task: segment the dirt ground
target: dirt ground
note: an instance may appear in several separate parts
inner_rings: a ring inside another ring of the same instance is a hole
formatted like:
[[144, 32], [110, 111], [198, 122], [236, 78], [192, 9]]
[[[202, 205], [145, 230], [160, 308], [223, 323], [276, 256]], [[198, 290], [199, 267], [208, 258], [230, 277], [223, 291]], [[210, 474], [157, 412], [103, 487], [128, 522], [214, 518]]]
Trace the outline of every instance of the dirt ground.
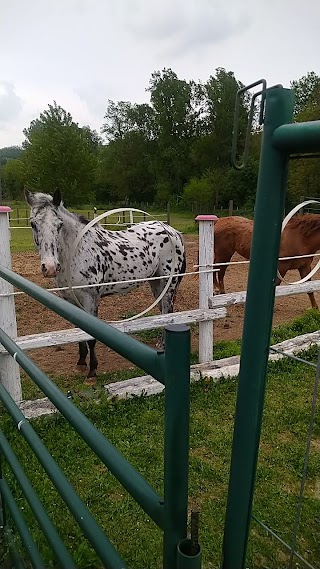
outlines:
[[[72, 327], [69, 323], [26, 295], [18, 295], [16, 299], [16, 308], [18, 327], [18, 335], [33, 334], [63, 329]], [[76, 366], [78, 354], [78, 344], [71, 344], [55, 347], [32, 350], [32, 359], [46, 372], [50, 374], [62, 374], [68, 376], [79, 372]], [[100, 306], [99, 317], [107, 321], [121, 319], [130, 312], [140, 312], [151, 304], [153, 300], [147, 284], [127, 295], [117, 295], [103, 299]], [[273, 324], [278, 325], [292, 320], [302, 315], [310, 306], [307, 294], [276, 298]], [[229, 340], [241, 337], [242, 332], [244, 308], [241, 304], [228, 308], [228, 314], [226, 318], [215, 321], [214, 335], [216, 340]], [[40, 272], [40, 265], [37, 253], [21, 253], [13, 255], [13, 270], [36, 283], [46, 287], [54, 286], [54, 282], [43, 278]], [[175, 311], [180, 311], [198, 308], [198, 275], [185, 276], [180, 286], [175, 305]], [[98, 372], [102, 373], [131, 367], [131, 364], [101, 344], [97, 342], [97, 355], [99, 362]], [[240, 264], [228, 268], [225, 278], [225, 284], [226, 292], [246, 290], [248, 266]], [[187, 235], [185, 239], [187, 255], [187, 271], [194, 271], [193, 265], [197, 262], [198, 244], [198, 235]], [[298, 280], [299, 276], [298, 271], [292, 271], [286, 275], [286, 279], [291, 281]], [[192, 348], [197, 349], [198, 336], [196, 331], [192, 332]], [[240, 256], [235, 255], [232, 261], [243, 260]]]

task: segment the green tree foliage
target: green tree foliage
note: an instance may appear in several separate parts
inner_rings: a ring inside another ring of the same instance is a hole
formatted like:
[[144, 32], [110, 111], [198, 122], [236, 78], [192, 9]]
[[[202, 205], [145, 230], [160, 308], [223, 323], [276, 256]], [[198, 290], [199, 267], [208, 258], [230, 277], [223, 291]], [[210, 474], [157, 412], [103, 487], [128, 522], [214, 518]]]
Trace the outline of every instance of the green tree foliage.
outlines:
[[178, 79], [177, 74], [170, 69], [163, 69], [152, 74], [149, 84], [150, 100], [154, 112], [156, 128], [158, 149], [155, 167], [156, 182], [169, 184], [172, 194], [181, 194], [184, 186], [192, 173], [190, 166], [190, 149], [192, 140], [195, 135], [198, 111], [195, 104], [195, 97], [196, 87], [194, 83]]
[[[232, 139], [234, 110], [237, 91], [244, 86], [237, 80], [232, 72], [228, 72], [223, 68], [217, 68], [215, 76], [210, 76], [209, 80], [205, 84], [201, 86], [202, 93], [201, 100], [201, 136], [197, 138], [192, 150], [192, 156], [194, 161], [199, 167], [201, 171], [207, 168], [224, 168], [230, 166], [230, 158]], [[247, 124], [248, 116], [248, 97], [246, 94], [240, 102], [239, 125], [239, 146], [243, 142]]]
[[25, 181], [24, 166], [23, 162], [19, 159], [9, 159], [6, 163], [2, 168], [1, 173], [1, 178], [3, 191], [3, 195], [10, 200], [21, 200], [23, 197], [23, 190]]
[[94, 192], [95, 172], [97, 164], [97, 157], [98, 135], [88, 127], [80, 128], [72, 119], [72, 115], [55, 103], [48, 106], [48, 110], [43, 111], [38, 119], [33, 120], [28, 128], [23, 131], [26, 139], [23, 145], [25, 149], [23, 159], [25, 166], [25, 174], [26, 184], [33, 190], [48, 192], [53, 192], [56, 188], [60, 189], [67, 205], [78, 205], [92, 201]]
[[15, 159], [20, 157], [22, 153], [22, 148], [18, 146], [11, 146], [9, 147], [4, 147], [0, 149], [0, 166], [3, 165], [9, 160]]
[[[289, 167], [288, 188], [288, 196], [290, 205], [295, 205], [300, 202], [302, 197], [320, 197], [320, 162], [319, 158], [304, 159], [302, 158], [298, 160], [292, 160]], [[295, 118], [296, 122], [320, 120], [320, 77], [313, 72], [309, 72], [307, 75], [298, 80], [291, 83], [291, 87], [295, 90]]]
[[[99, 160], [99, 186], [108, 188], [108, 200], [115, 201], [119, 200], [130, 203], [140, 201], [153, 201], [154, 197], [153, 187], [154, 177], [151, 170], [152, 162], [152, 147], [141, 132], [133, 131], [126, 134], [123, 138], [114, 140], [102, 149]], [[98, 201], [102, 201], [100, 191], [97, 195]]]
[[[319, 110], [320, 106], [320, 78], [314, 71], [306, 73], [308, 74], [297, 80], [291, 82], [291, 87], [294, 91], [295, 97], [295, 104], [294, 113], [297, 118], [307, 109], [311, 110], [312, 109]], [[308, 120], [317, 120], [315, 119], [305, 119]], [[320, 118], [318, 113], [318, 119]]]
[[[235, 203], [249, 209], [253, 208], [255, 203], [256, 194], [259, 163], [255, 158], [251, 156], [242, 170], [236, 170], [232, 168], [229, 168], [225, 179], [225, 183], [223, 191], [223, 196], [227, 197], [227, 199], [233, 199]], [[226, 198], [223, 202], [227, 202]]]

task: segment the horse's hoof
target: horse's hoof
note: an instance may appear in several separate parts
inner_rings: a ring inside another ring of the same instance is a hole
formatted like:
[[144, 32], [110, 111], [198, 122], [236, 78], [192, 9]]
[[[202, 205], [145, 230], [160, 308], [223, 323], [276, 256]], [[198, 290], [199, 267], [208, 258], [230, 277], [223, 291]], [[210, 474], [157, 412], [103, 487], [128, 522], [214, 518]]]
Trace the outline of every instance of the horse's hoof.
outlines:
[[84, 380], [83, 384], [85, 385], [92, 386], [92, 385], [96, 385], [97, 382], [96, 377], [88, 377]]
[[87, 367], [86, 364], [77, 364], [76, 368], [77, 370], [78, 371], [84, 373], [87, 371]]

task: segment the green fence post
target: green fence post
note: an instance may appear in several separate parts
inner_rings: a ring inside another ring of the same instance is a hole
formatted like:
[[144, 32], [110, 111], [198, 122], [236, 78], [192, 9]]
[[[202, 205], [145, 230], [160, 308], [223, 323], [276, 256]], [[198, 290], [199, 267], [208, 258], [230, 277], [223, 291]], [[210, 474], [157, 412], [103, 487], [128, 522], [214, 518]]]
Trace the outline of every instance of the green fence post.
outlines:
[[279, 125], [291, 122], [293, 113], [293, 92], [279, 87], [266, 91], [266, 108], [262, 149], [260, 163], [252, 245], [243, 335], [232, 454], [223, 549], [223, 569], [243, 569], [245, 565], [246, 550], [250, 523], [265, 391], [265, 384], [273, 311], [277, 264], [285, 197], [285, 188], [288, 157], [286, 153], [276, 150], [272, 143], [272, 135]]
[[164, 544], [163, 569], [175, 569], [177, 561], [177, 547], [179, 543], [187, 534], [188, 479], [189, 431], [190, 381], [190, 328], [185, 325], [170, 325], [165, 328], [165, 438], [164, 461]]

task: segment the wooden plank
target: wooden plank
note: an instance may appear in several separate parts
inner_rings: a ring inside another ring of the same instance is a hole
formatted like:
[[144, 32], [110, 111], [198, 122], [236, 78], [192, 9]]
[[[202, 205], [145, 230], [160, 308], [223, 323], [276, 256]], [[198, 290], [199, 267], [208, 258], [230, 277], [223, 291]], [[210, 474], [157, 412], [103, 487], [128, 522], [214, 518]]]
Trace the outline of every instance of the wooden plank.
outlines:
[[[316, 280], [312, 281], [308, 281], [308, 282], [296, 285], [295, 284], [289, 285], [280, 285], [276, 287], [275, 294], [276, 297], [280, 297], [285, 296], [299, 294], [305, 294], [309, 292], [315, 292], [320, 291], [320, 280]], [[244, 304], [246, 300], [246, 291], [237, 292], [229, 293], [221, 295], [216, 295], [209, 299], [209, 307], [212, 308], [224, 307], [236, 304]]]
[[[150, 376], [142, 376], [105, 385], [105, 389], [110, 398], [117, 397], [122, 399], [137, 396], [148, 396], [157, 394], [162, 392], [165, 387]], [[209, 377], [215, 381], [218, 381], [223, 378], [238, 376], [240, 356], [234, 356], [204, 364], [191, 365], [190, 376], [191, 381], [196, 381], [204, 377]], [[273, 347], [287, 353], [295, 354], [310, 348], [311, 345], [320, 345], [320, 330], [316, 332], [302, 335], [274, 345]], [[18, 405], [27, 418], [33, 418], [42, 415], [57, 412], [57, 410], [47, 397], [32, 401], [23, 401]], [[280, 354], [270, 353], [269, 360], [277, 360], [285, 357]]]
[[[164, 386], [155, 380], [150, 376], [142, 376], [119, 382], [116, 382], [105, 385], [106, 392], [110, 397], [127, 398], [138, 396], [147, 396], [157, 394], [163, 391]], [[191, 365], [190, 376], [191, 381], [196, 381], [205, 376], [218, 382], [221, 378], [235, 377], [239, 374], [240, 356], [234, 356], [207, 363]], [[320, 331], [299, 336], [274, 345], [273, 347], [282, 351], [288, 354], [295, 354], [308, 349], [313, 345], [320, 345]], [[269, 361], [275, 361], [281, 359], [286, 356], [280, 354], [271, 352], [269, 355]]]
[[[189, 324], [204, 321], [209, 321], [226, 317], [226, 308], [220, 308], [218, 309], [197, 309], [189, 311], [169, 314], [146, 317], [130, 321], [117, 323], [111, 323], [110, 325], [126, 333], [133, 333], [163, 327], [169, 324]], [[24, 350], [47, 347], [63, 344], [72, 343], [77, 343], [81, 341], [87, 341], [93, 337], [78, 328], [72, 328], [63, 330], [50, 332], [39, 334], [33, 334], [19, 337], [15, 340], [18, 346]], [[0, 345], [0, 353], [5, 353], [6, 351], [2, 345]]]

